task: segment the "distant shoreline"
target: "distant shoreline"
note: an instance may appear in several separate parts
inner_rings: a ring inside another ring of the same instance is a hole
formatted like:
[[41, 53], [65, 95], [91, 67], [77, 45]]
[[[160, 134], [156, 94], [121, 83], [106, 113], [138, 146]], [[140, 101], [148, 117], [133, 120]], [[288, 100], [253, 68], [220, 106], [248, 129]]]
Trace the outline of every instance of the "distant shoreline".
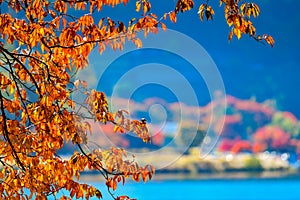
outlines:
[[[300, 178], [300, 172], [296, 171], [282, 170], [277, 171], [246, 172], [220, 172], [214, 173], [216, 172], [203, 173], [195, 175], [195, 174], [172, 173], [162, 173], [158, 172], [153, 176], [152, 180], [155, 181], [186, 180], [235, 180], [258, 179], [295, 179], [299, 180]], [[96, 173], [85, 173], [80, 176], [80, 181], [87, 182], [95, 182], [100, 181], [105, 179], [100, 175]], [[130, 179], [127, 180], [131, 181]]]
[[197, 174], [195, 177], [195, 174], [185, 174], [187, 175], [181, 174], [161, 174], [159, 173], [155, 175], [155, 179], [160, 180], [172, 180], [170, 179], [179, 180], [187, 179], [190, 180], [201, 180], [222, 179], [262, 179], [293, 178], [300, 179], [300, 173], [295, 171], [294, 172], [288, 171], [276, 171], [248, 172], [242, 172], [238, 171], [240, 172], [235, 172], [207, 173]]
[[[293, 166], [285, 160], [281, 159], [281, 157], [276, 155], [266, 157], [265, 154], [244, 154], [242, 153], [234, 155], [230, 154], [220, 154], [217, 156], [208, 156], [204, 159], [200, 159], [199, 155], [191, 153], [187, 155], [183, 155], [175, 162], [163, 168], [157, 169], [153, 178], [155, 180], [195, 180], [218, 179], [268, 179], [291, 178], [295, 178], [300, 179], [300, 171], [299, 167]], [[143, 156], [140, 160], [142, 166], [146, 163], [151, 163], [154, 167], [158, 166], [159, 162], [166, 160], [166, 155], [169, 159], [173, 154], [167, 154], [154, 157], [150, 156]], [[82, 180], [87, 180], [88, 182], [99, 181], [102, 177], [95, 171], [87, 171], [82, 174]]]

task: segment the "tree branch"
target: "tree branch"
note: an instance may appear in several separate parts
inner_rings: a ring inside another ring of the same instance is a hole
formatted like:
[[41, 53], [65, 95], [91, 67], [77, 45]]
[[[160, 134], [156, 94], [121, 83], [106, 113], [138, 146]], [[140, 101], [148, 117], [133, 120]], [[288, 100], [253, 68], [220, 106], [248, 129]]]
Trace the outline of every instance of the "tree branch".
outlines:
[[4, 52], [8, 54], [10, 56], [18, 63], [19, 63], [29, 76], [30, 77], [38, 92], [39, 96], [39, 98], [42, 98], [42, 94], [35, 79], [32, 74], [20, 60], [13, 55], [14, 54], [10, 52], [6, 49], [1, 46], [0, 45], [0, 49]]
[[18, 164], [22, 169], [23, 171], [27, 171], [26, 170], [23, 164], [19, 158], [15, 149], [14, 148], [14, 147], [9, 137], [9, 133], [8, 128], [6, 122], [7, 122], [7, 118], [5, 113], [5, 109], [4, 107], [2, 91], [0, 89], [0, 108], [2, 113], [3, 121], [3, 126], [5, 139], [6, 139], [12, 150], [13, 154], [13, 156]]

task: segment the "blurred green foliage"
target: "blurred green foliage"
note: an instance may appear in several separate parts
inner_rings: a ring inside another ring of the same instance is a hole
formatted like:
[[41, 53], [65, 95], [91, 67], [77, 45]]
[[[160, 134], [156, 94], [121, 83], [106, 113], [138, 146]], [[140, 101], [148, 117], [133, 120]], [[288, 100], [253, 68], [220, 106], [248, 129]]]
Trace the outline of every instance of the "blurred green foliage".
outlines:
[[263, 168], [261, 164], [259, 159], [253, 156], [250, 157], [245, 160], [245, 169], [253, 171], [258, 171], [263, 170]]
[[272, 120], [271, 125], [275, 125], [280, 127], [285, 131], [291, 134], [292, 137], [295, 138], [300, 139], [300, 123], [294, 117], [291, 113], [285, 112], [276, 112], [273, 117]]

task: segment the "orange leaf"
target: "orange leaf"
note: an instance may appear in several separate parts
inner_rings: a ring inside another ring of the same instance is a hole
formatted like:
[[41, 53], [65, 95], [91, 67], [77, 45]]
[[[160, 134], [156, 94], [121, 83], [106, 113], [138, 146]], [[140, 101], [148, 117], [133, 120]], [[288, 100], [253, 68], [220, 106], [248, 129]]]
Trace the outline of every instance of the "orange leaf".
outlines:
[[232, 40], [233, 36], [233, 30], [231, 30], [228, 37], [228, 41], [230, 42]]
[[72, 188], [70, 195], [73, 199], [74, 196], [76, 191], [73, 189]]
[[133, 41], [137, 48], [141, 48], [142, 46], [142, 41], [138, 38], [136, 39], [133, 40]]
[[64, 18], [62, 18], [62, 23], [64, 28], [66, 28], [67, 20]]
[[166, 31], [166, 25], [165, 24], [161, 22], [160, 25], [161, 23], [161, 27], [165, 33]]
[[272, 36], [268, 35], [264, 34], [266, 35], [263, 35], [264, 40], [272, 47], [274, 47], [275, 41]]
[[174, 23], [176, 23], [177, 19], [175, 12], [174, 11], [170, 13], [169, 16], [170, 20]]

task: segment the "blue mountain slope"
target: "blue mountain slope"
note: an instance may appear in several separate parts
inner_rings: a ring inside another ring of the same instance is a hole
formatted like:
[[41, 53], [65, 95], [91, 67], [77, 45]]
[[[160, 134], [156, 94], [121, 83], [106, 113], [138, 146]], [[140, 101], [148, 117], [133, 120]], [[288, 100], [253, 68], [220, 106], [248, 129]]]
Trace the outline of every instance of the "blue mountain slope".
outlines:
[[[262, 101], [266, 99], [272, 98], [277, 100], [279, 108], [283, 110], [288, 110], [300, 117], [300, 103], [299, 87], [300, 83], [299, 74], [300, 59], [299, 55], [300, 41], [298, 37], [300, 28], [300, 12], [297, 11], [300, 6], [300, 1], [295, 0], [283, 1], [255, 1], [260, 5], [261, 11], [261, 15], [253, 21], [257, 28], [259, 34], [269, 33], [275, 38], [276, 43], [274, 48], [258, 43], [246, 36], [239, 41], [236, 38], [229, 44], [227, 40], [229, 30], [223, 18], [223, 8], [219, 8], [218, 1], [210, 1], [215, 9], [216, 13], [212, 22], [200, 22], [197, 15], [197, 9], [180, 15], [176, 24], [167, 23], [168, 28], [174, 29], [183, 33], [193, 38], [206, 49], [218, 67], [224, 81], [226, 92], [234, 96], [241, 98], [248, 98], [255, 96], [258, 101]], [[126, 20], [131, 19], [131, 12], [126, 12], [124, 6], [120, 6], [116, 9], [105, 9], [102, 15], [109, 15], [113, 18], [122, 18]], [[173, 5], [167, 4], [162, 4], [161, 1], [152, 1], [153, 12], [160, 14], [171, 9]], [[140, 95], [136, 94], [135, 98], [141, 100], [145, 97], [153, 94], [162, 93], [163, 89], [159, 90], [156, 86], [152, 88], [148, 87]], [[200, 87], [198, 90], [200, 98], [203, 103], [207, 102], [208, 98], [203, 96], [202, 92], [207, 90]], [[109, 89], [114, 87], [115, 81], [108, 81], [103, 88]], [[118, 73], [118, 69], [110, 71], [107, 75], [113, 77]], [[165, 99], [173, 101], [174, 96], [166, 92]], [[131, 2], [128, 7], [132, 12], [134, 9], [134, 2]], [[190, 73], [186, 67], [186, 73]], [[143, 78], [142, 74], [139, 78]]]

